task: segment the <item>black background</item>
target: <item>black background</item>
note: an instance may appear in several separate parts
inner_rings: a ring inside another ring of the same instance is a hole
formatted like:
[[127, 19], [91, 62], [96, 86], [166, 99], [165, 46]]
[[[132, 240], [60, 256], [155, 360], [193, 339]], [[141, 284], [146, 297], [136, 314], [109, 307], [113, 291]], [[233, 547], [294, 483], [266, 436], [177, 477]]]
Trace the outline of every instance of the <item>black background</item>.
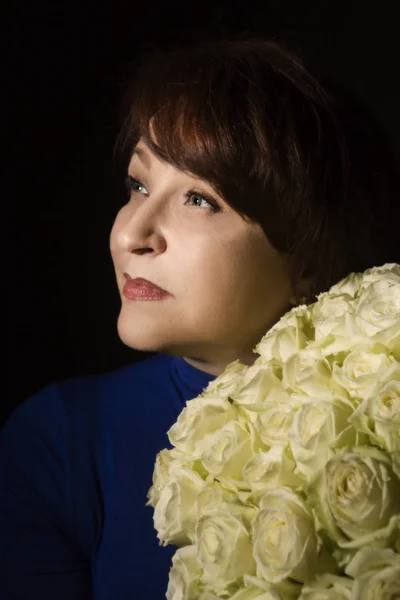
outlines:
[[140, 47], [147, 41], [167, 46], [213, 35], [246, 32], [267, 36], [277, 36], [298, 49], [319, 72], [331, 75], [351, 89], [376, 115], [400, 152], [399, 38], [395, 2], [365, 3], [361, 1], [338, 2], [283, 0], [248, 2], [179, 3], [173, 0], [160, 4], [142, 1], [91, 5], [87, 3], [14, 3], [3, 23], [6, 63], [3, 91], [8, 106], [2, 114], [4, 130], [10, 132], [10, 141], [2, 141], [7, 184], [3, 188], [3, 237], [5, 241], [3, 283], [7, 304], [3, 312], [7, 337], [5, 341], [7, 387], [2, 399], [2, 423], [14, 407], [48, 383], [75, 376], [104, 372], [148, 356], [125, 347], [118, 337], [116, 324], [120, 303], [108, 246], [111, 225], [123, 198], [121, 170], [112, 156], [119, 125], [118, 112], [125, 79]]

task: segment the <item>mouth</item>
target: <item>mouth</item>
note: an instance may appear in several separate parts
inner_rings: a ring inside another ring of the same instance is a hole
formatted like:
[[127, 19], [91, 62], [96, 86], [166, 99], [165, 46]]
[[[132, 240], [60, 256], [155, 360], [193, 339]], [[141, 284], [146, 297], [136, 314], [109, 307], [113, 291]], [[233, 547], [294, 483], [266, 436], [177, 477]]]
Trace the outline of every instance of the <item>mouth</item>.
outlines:
[[123, 273], [126, 280], [130, 282], [130, 285], [134, 285], [135, 287], [140, 288], [151, 290], [155, 290], [169, 295], [169, 292], [147, 279], [140, 277], [136, 278], [132, 278], [129, 274]]

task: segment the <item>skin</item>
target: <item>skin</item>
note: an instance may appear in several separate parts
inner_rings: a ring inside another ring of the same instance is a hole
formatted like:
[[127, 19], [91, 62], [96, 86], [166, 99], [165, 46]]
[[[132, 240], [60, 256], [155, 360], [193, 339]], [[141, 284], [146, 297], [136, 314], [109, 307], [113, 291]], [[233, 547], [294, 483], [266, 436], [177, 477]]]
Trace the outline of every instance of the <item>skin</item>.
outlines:
[[[140, 182], [136, 184], [130, 198], [117, 214], [110, 236], [110, 248], [121, 298], [121, 308], [117, 325], [119, 337], [128, 346], [141, 351], [160, 352], [181, 357], [194, 367], [217, 376], [222, 373], [228, 364], [237, 359], [250, 366], [259, 355], [252, 350], [272, 325], [296, 303], [294, 297], [285, 258], [272, 247], [259, 225], [245, 221], [219, 196], [208, 183], [160, 161], [140, 139], [136, 147], [146, 153], [146, 157], [133, 154], [127, 173]], [[156, 301], [129, 300], [121, 294], [125, 283], [124, 272], [133, 277], [144, 277], [172, 294], [168, 298]], [[221, 209], [214, 214], [202, 194], [212, 198]], [[197, 194], [189, 199], [184, 198], [184, 193], [193, 188]]]

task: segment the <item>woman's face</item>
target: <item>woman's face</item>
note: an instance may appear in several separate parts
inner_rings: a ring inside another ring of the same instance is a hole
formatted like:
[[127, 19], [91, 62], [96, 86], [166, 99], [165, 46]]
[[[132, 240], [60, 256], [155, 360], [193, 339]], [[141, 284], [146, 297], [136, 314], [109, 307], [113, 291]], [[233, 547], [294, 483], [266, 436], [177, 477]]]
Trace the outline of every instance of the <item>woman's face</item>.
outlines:
[[[111, 232], [110, 247], [121, 298], [121, 308], [117, 324], [119, 337], [127, 345], [140, 351], [161, 352], [181, 357], [194, 366], [213, 375], [219, 375], [231, 361], [239, 359], [245, 364], [251, 365], [258, 356], [251, 351], [271, 326], [290, 308], [291, 288], [287, 267], [283, 257], [271, 246], [259, 225], [244, 221], [206, 182], [162, 163], [140, 139], [128, 169], [128, 174], [139, 182], [133, 182], [131, 197], [118, 213]], [[131, 278], [143, 277], [172, 294], [163, 300], [130, 300], [121, 294], [126, 281], [123, 273], [129, 274]], [[214, 213], [206, 197], [211, 197], [218, 208]], [[185, 197], [188, 190], [195, 190], [195, 194]]]

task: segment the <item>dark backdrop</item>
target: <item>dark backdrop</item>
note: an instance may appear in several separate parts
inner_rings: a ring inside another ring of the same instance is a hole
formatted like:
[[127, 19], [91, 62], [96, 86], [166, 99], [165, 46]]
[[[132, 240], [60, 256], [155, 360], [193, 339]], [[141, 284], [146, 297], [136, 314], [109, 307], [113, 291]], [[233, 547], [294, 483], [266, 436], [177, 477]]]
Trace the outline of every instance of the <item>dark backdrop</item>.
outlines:
[[121, 171], [113, 159], [113, 147], [118, 130], [118, 106], [122, 92], [122, 83], [139, 47], [146, 41], [167, 45], [213, 34], [248, 32], [265, 35], [277, 35], [300, 50], [321, 73], [331, 75], [349, 87], [376, 115], [399, 151], [400, 131], [398, 74], [399, 52], [395, 3], [382, 1], [369, 7], [361, 0], [341, 2], [278, 0], [236, 3], [229, 0], [186, 4], [171, 0], [159, 5], [154, 2], [109, 3], [108, 7], [62, 1], [48, 6], [39, 0], [33, 3], [14, 2], [5, 21], [7, 76], [2, 82], [8, 108], [3, 112], [3, 124], [11, 133], [10, 142], [4, 143], [3, 151], [11, 160], [3, 189], [5, 255], [6, 275], [2, 280], [8, 304], [3, 313], [7, 332], [5, 344], [7, 387], [2, 399], [1, 425], [14, 407], [46, 384], [60, 379], [107, 371], [148, 356], [129, 349], [119, 340], [116, 329], [119, 301], [108, 246], [108, 238], [114, 217], [122, 201]]

